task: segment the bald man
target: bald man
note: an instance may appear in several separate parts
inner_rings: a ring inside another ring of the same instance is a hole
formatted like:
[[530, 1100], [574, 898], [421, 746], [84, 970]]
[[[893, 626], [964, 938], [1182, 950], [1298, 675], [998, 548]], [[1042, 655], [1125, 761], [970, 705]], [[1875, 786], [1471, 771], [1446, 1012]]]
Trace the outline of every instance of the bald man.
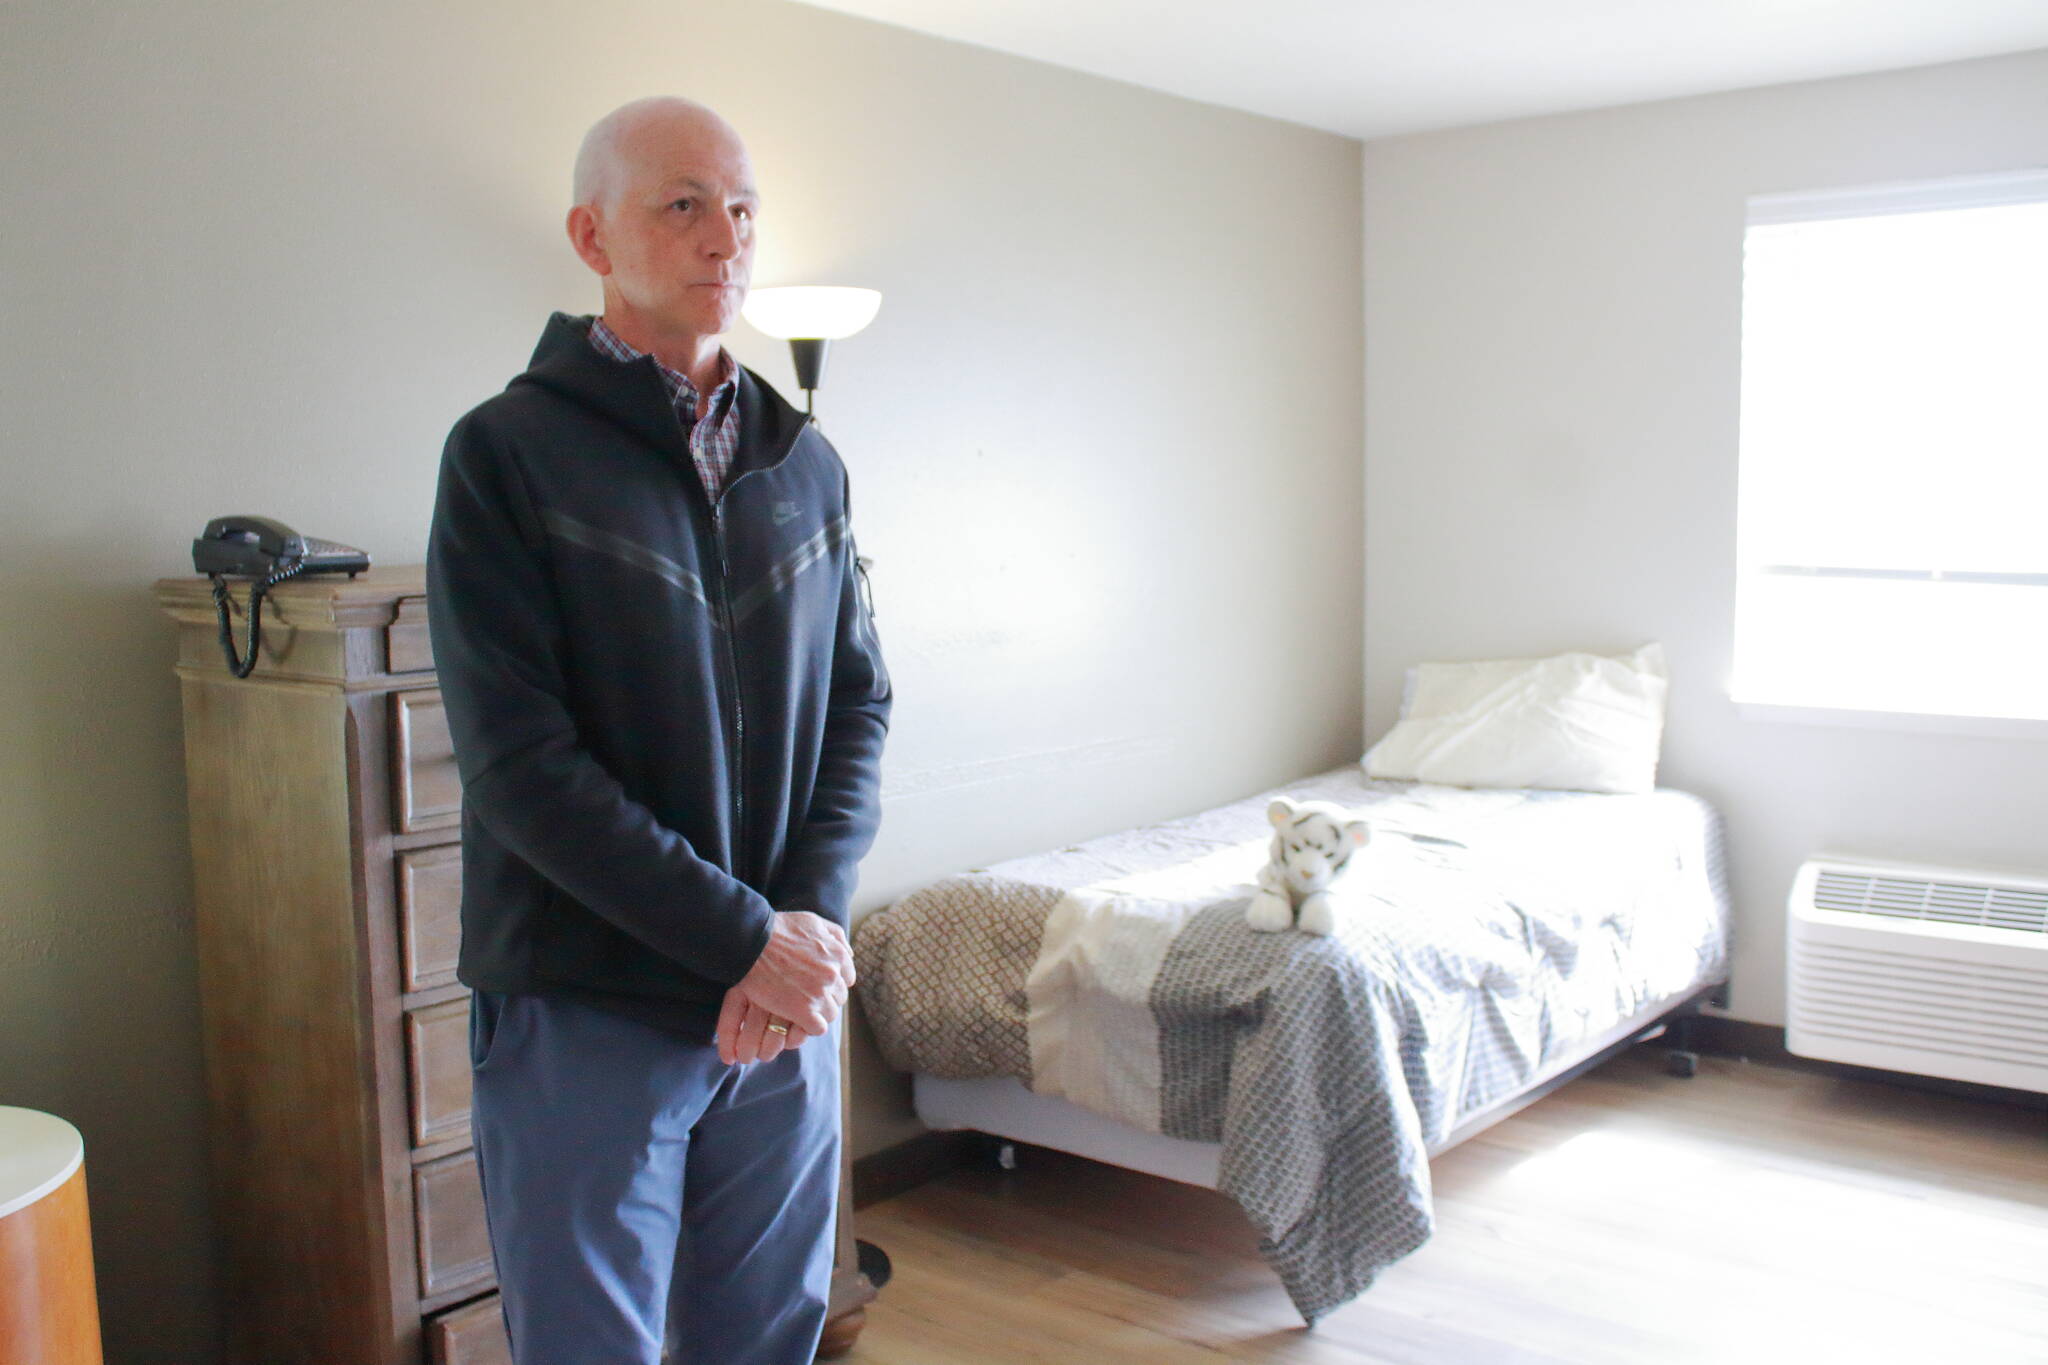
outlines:
[[703, 106], [668, 97], [629, 103], [592, 127], [577, 158], [567, 236], [603, 287], [599, 317], [553, 315], [525, 372], [456, 423], [445, 448], [427, 563], [432, 643], [464, 788], [461, 980], [471, 987], [474, 1136], [515, 1365], [798, 1365], [813, 1357], [828, 1298], [839, 1163], [837, 1025], [854, 974], [844, 928], [856, 871], [878, 828], [877, 772], [892, 699], [848, 522], [847, 472], [816, 426], [720, 346], [748, 288], [759, 202], [745, 148], [730, 126]]

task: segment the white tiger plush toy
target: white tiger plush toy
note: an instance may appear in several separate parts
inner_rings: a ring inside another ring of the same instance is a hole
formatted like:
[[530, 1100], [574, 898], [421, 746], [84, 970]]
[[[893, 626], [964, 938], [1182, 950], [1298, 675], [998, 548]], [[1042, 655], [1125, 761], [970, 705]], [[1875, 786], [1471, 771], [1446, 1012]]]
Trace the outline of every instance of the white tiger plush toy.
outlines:
[[1328, 935], [1335, 932], [1334, 908], [1327, 890], [1372, 838], [1369, 823], [1330, 803], [1313, 801], [1299, 803], [1281, 796], [1268, 805], [1268, 818], [1275, 827], [1268, 863], [1258, 871], [1258, 886], [1247, 907], [1247, 922], [1254, 931], [1273, 932], [1297, 927], [1305, 933]]

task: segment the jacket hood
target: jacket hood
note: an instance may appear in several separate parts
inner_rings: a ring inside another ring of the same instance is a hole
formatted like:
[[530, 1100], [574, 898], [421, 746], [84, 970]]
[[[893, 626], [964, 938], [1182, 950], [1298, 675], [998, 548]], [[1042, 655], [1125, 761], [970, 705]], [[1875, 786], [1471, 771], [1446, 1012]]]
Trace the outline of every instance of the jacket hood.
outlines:
[[[687, 453], [668, 391], [650, 354], [622, 364], [599, 353], [588, 338], [593, 316], [552, 313], [525, 371], [510, 382], [508, 391], [524, 384], [539, 385], [596, 412], [665, 454]], [[738, 366], [742, 450], [758, 453], [732, 476], [779, 463], [812, 421], [746, 366]]]

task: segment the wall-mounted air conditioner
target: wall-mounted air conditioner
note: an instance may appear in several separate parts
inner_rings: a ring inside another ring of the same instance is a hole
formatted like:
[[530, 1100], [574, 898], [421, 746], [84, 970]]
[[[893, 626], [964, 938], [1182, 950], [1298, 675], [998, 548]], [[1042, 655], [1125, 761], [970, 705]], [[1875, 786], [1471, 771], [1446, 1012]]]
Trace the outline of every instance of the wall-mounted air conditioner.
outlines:
[[2048, 878], [1825, 857], [1805, 862], [1795, 880], [1788, 908], [1788, 1051], [1813, 1058], [2048, 1093]]

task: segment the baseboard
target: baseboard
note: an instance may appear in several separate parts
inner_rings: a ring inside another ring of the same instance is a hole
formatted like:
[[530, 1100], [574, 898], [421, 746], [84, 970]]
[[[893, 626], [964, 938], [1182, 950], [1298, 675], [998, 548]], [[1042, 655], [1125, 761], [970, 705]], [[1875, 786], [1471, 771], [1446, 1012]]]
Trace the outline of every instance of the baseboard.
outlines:
[[928, 1131], [853, 1161], [853, 1201], [857, 1209], [901, 1194], [968, 1164], [979, 1143], [981, 1135], [965, 1131]]
[[[2048, 1094], [1825, 1061], [1792, 1054], [1785, 1049], [1785, 1028], [1716, 1016], [1699, 1015], [1687, 1020], [1689, 1049], [1708, 1055], [1736, 1057], [1756, 1063], [1845, 1079], [1879, 1083], [1951, 1096], [2004, 1104], [2030, 1110], [2048, 1111]], [[1671, 1047], [1669, 1034], [1645, 1046]]]

